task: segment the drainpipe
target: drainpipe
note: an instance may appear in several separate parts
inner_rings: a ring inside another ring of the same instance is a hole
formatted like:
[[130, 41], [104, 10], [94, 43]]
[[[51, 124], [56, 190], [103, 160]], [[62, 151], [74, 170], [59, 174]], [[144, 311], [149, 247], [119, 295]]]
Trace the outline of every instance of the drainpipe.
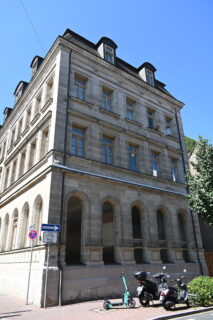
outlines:
[[[193, 232], [195, 242], [197, 257], [200, 270], [201, 275], [203, 275], [203, 269], [199, 254], [199, 251], [197, 237], [196, 233], [195, 224], [193, 213], [191, 209], [189, 207], [191, 219], [192, 222]], [[182, 153], [182, 161], [184, 173], [186, 176], [186, 172], [187, 172], [185, 163], [184, 158], [184, 152], [183, 145], [181, 139], [180, 129], [177, 115], [177, 111], [175, 107], [175, 115], [177, 127], [178, 133], [178, 137], [180, 146]], [[188, 195], [189, 193], [189, 189], [187, 185], [186, 186], [186, 191]]]
[[[68, 79], [67, 84], [68, 82], [67, 91], [67, 97], [66, 102], [67, 100], [66, 109], [65, 129], [64, 136], [64, 142], [63, 161], [63, 165], [66, 166], [66, 162], [67, 144], [67, 137], [69, 114], [68, 112], [69, 108], [69, 101], [70, 91], [71, 77], [70, 72], [71, 74], [71, 58], [72, 50], [70, 50], [69, 55], [68, 77]], [[61, 306], [62, 304], [62, 291], [63, 271], [63, 266], [61, 260], [61, 232], [59, 234], [58, 261], [57, 260], [58, 265], [59, 274], [58, 289], [58, 305]], [[62, 178], [61, 195], [60, 216], [60, 220], [61, 230], [62, 230], [63, 219], [64, 203], [64, 189], [65, 173], [66, 172], [62, 171]]]

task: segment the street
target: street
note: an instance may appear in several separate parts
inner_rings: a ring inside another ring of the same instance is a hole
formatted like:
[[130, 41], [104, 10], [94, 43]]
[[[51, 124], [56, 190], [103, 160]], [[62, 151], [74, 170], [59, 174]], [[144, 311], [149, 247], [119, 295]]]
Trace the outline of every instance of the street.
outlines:
[[212, 310], [208, 312], [204, 312], [188, 316], [180, 317], [176, 318], [178, 319], [187, 320], [209, 320], [213, 319], [213, 310]]

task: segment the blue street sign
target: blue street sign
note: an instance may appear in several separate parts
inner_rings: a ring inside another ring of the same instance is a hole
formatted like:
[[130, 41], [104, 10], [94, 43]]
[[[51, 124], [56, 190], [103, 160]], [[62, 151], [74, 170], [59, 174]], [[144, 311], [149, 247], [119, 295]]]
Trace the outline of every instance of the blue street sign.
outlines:
[[60, 232], [61, 226], [58, 224], [42, 224], [41, 229], [41, 231], [48, 231], [52, 232], [50, 231], [56, 232]]

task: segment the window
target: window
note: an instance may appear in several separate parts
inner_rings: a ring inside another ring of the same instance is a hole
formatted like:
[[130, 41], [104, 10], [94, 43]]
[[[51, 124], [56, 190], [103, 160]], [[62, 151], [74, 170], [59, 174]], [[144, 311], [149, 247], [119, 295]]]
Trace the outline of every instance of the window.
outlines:
[[45, 156], [48, 150], [49, 136], [49, 129], [48, 127], [46, 128], [42, 131], [42, 141], [41, 145], [40, 158], [41, 159]]
[[166, 240], [165, 225], [165, 219], [164, 214], [160, 211], [162, 210], [157, 210], [157, 221], [158, 235], [158, 239], [161, 240]]
[[53, 93], [53, 77], [49, 79], [46, 85], [47, 85], [46, 90], [46, 101], [48, 101], [51, 97], [52, 99]]
[[17, 165], [17, 161], [16, 159], [13, 163], [12, 169], [11, 180], [11, 185], [16, 179], [16, 173]]
[[177, 167], [178, 161], [177, 159], [171, 159], [172, 173], [172, 179], [173, 181], [177, 181], [178, 175], [178, 171]]
[[30, 169], [34, 166], [36, 158], [36, 140], [31, 143], [30, 152], [29, 165], [29, 169]]
[[22, 132], [23, 120], [24, 119], [20, 119], [18, 129], [18, 137], [20, 137]]
[[111, 63], [114, 63], [114, 52], [113, 48], [109, 47], [110, 46], [105, 45], [105, 53], [104, 57], [105, 55], [105, 60]]
[[4, 180], [4, 188], [5, 190], [8, 186], [9, 178], [10, 168], [9, 166], [6, 170], [6, 172]]
[[132, 211], [132, 225], [133, 239], [142, 239], [141, 226], [141, 215], [139, 209], [135, 206], [133, 206]]
[[11, 136], [10, 147], [12, 147], [15, 140], [15, 127], [12, 131]]
[[26, 149], [23, 153], [22, 151], [20, 163], [19, 173], [19, 177], [23, 175], [25, 170], [25, 166], [26, 154]]
[[153, 129], [154, 127], [154, 123], [155, 111], [151, 110], [152, 109], [147, 109], [148, 123], [148, 128], [149, 128]]
[[128, 147], [129, 163], [129, 169], [136, 171], [137, 169], [137, 157], [138, 147], [133, 145], [129, 145]]
[[39, 112], [41, 108], [41, 93], [36, 97], [35, 104], [35, 109], [34, 116], [36, 116]]
[[74, 85], [73, 89], [73, 93], [74, 97], [79, 98], [77, 99], [85, 100], [85, 96], [86, 82], [87, 79], [79, 75], [75, 75]]
[[152, 172], [153, 176], [156, 176], [156, 178], [159, 174], [159, 166], [158, 162], [159, 158], [159, 154], [155, 152], [152, 152], [151, 155], [151, 164]]
[[151, 85], [153, 86], [154, 84], [154, 79], [153, 74], [150, 70], [146, 69], [146, 82]]
[[132, 101], [128, 99], [126, 100], [127, 112], [127, 119], [132, 120], [134, 121], [135, 119], [135, 103]]
[[27, 110], [26, 121], [26, 127], [28, 127], [30, 123], [31, 119], [31, 108], [30, 106]]
[[167, 117], [166, 118], [166, 134], [168, 135], [172, 135], [172, 119]]
[[112, 92], [111, 90], [106, 88], [102, 88], [102, 108], [108, 111], [112, 111]]
[[75, 127], [73, 127], [72, 130], [72, 140], [71, 153], [72, 155], [80, 157], [84, 157], [85, 151], [84, 152], [85, 134], [85, 130], [81, 128]]
[[104, 136], [102, 140], [102, 161], [105, 163], [112, 164], [113, 162], [113, 139], [108, 137]]

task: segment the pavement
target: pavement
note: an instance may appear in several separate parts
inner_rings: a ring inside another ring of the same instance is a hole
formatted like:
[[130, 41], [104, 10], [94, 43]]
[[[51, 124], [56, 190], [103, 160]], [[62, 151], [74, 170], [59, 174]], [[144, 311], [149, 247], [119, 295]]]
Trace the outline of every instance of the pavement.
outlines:
[[[44, 309], [40, 309], [33, 305], [26, 305], [25, 302], [18, 297], [5, 295], [7, 294], [0, 293], [0, 319], [2, 320], [15, 319], [20, 320], [24, 319], [31, 320], [69, 320], [131, 320], [158, 320], [175, 318], [177, 315], [181, 316], [209, 310], [213, 310], [213, 307], [207, 308], [187, 308], [183, 305], [177, 305], [176, 311], [169, 312], [157, 303], [153, 306], [145, 308], [139, 305], [138, 300], [135, 308], [131, 309], [124, 307], [108, 310], [103, 309], [103, 300], [92, 301], [79, 303], [58, 307], [52, 307]], [[113, 299], [112, 302], [119, 301], [118, 299]]]

